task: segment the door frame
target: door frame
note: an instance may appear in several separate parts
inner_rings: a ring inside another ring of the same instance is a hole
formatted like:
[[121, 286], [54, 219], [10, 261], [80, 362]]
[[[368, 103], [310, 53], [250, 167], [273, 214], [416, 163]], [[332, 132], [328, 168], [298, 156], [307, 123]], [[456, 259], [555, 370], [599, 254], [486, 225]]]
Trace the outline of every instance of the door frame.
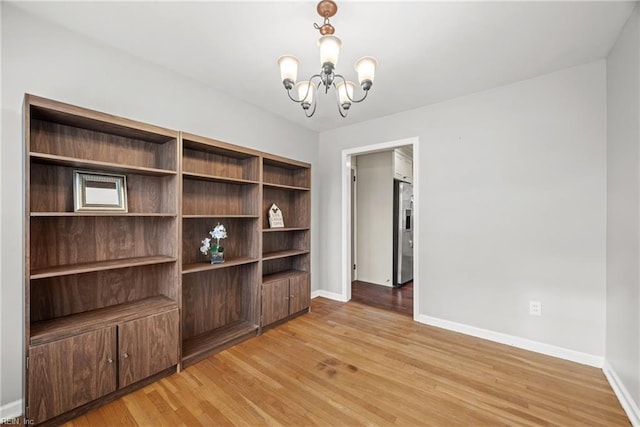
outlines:
[[347, 301], [351, 300], [352, 256], [352, 247], [351, 230], [352, 226], [351, 219], [352, 209], [351, 202], [352, 198], [351, 189], [351, 160], [353, 156], [391, 150], [397, 147], [411, 145], [413, 149], [412, 174], [412, 181], [414, 192], [414, 236], [413, 255], [414, 259], [413, 268], [413, 317], [416, 322], [420, 315], [419, 305], [420, 275], [421, 265], [419, 261], [420, 225], [419, 214], [420, 210], [419, 171], [417, 164], [419, 160], [419, 137], [413, 137], [405, 139], [397, 140], [353, 148], [342, 150], [341, 160], [342, 168], [342, 241], [341, 253], [342, 253], [341, 301]]

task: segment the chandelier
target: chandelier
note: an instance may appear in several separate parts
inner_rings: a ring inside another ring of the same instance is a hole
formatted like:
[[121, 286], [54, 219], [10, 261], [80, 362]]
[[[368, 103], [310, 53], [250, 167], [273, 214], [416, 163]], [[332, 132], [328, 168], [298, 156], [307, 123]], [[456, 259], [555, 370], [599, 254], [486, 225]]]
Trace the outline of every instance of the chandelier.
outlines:
[[[355, 84], [334, 71], [337, 64], [339, 52], [342, 46], [341, 40], [333, 35], [336, 29], [329, 23], [329, 18], [335, 15], [337, 11], [337, 4], [331, 0], [321, 0], [317, 6], [317, 12], [324, 20], [323, 25], [314, 24], [314, 28], [318, 29], [321, 35], [318, 41], [320, 56], [321, 70], [319, 74], [315, 74], [307, 80], [296, 82], [299, 61], [295, 56], [289, 55], [281, 56], [278, 60], [282, 82], [290, 99], [301, 105], [307, 117], [311, 117], [315, 113], [317, 101], [315, 92], [322, 90], [327, 94], [330, 87], [336, 89], [338, 110], [342, 117], [346, 117], [352, 103], [362, 102], [367, 96], [372, 86], [377, 65], [376, 59], [369, 57], [362, 57], [356, 61], [355, 67], [360, 85], [364, 93], [358, 100], [354, 98]], [[291, 93], [295, 85], [298, 98], [294, 98]]]

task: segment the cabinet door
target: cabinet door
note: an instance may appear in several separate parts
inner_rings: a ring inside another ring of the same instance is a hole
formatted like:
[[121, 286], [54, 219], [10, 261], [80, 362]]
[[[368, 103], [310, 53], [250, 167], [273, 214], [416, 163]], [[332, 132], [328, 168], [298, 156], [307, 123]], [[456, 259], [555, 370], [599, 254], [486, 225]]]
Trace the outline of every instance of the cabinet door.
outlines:
[[264, 326], [285, 318], [289, 315], [289, 279], [282, 279], [262, 284], [262, 325]]
[[125, 387], [172, 366], [178, 363], [178, 309], [123, 323], [118, 326], [119, 374], [119, 387]]
[[30, 348], [29, 353], [28, 378], [28, 403], [29, 411], [28, 418], [41, 422], [87, 403], [116, 390], [116, 327], [110, 327]]
[[290, 315], [306, 309], [310, 306], [310, 275], [307, 273], [290, 278]]
[[412, 181], [412, 159], [399, 152], [394, 152], [394, 177], [400, 180], [411, 183]]

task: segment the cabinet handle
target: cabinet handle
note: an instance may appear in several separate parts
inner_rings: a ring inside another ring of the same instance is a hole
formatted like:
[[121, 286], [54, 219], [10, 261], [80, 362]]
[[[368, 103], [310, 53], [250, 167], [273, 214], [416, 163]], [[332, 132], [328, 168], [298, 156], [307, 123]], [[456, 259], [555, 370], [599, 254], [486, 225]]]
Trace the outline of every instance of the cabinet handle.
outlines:
[[126, 351], [123, 355], [123, 359], [124, 357], [125, 359], [129, 357], [128, 353]]
[[289, 297], [285, 297], [285, 300], [289, 300], [290, 298]]
[[109, 364], [112, 364], [113, 363], [113, 359], [109, 357], [108, 359], [107, 359]]
[[294, 299], [296, 297], [294, 295], [290, 295], [289, 297], [290, 299]]

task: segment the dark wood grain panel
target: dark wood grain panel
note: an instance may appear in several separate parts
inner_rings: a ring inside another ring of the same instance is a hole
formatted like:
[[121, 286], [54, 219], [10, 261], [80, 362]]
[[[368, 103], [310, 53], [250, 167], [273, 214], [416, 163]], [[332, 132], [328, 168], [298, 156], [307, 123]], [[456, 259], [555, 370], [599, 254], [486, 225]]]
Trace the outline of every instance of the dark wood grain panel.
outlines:
[[243, 270], [246, 266], [238, 266], [223, 269], [213, 270], [183, 276], [182, 285], [183, 308], [182, 313], [182, 334], [184, 339], [209, 331], [240, 320], [244, 320], [242, 303], [243, 299], [243, 288], [250, 285], [250, 283], [243, 284]]
[[241, 158], [230, 156], [228, 154], [236, 154], [225, 150], [221, 150], [213, 152], [203, 151], [201, 146], [197, 146], [198, 149], [189, 149], [185, 147], [183, 151], [183, 172], [230, 178], [235, 179], [254, 181], [258, 182], [259, 176], [259, 157], [254, 157]]
[[259, 297], [259, 287], [260, 281], [258, 263], [252, 263], [239, 266], [184, 275], [182, 279], [182, 296], [183, 300], [182, 321], [182, 328], [183, 340], [224, 326], [237, 321], [248, 321], [257, 325], [258, 309], [256, 302]]
[[262, 270], [263, 276], [267, 276], [281, 272], [284, 272], [288, 270], [310, 271], [310, 254], [308, 253], [265, 260], [263, 257]]
[[304, 188], [311, 188], [311, 175], [310, 164], [264, 153], [263, 156], [263, 180], [265, 183]]
[[138, 217], [115, 216], [111, 217], [34, 217], [30, 218], [31, 232], [30, 246], [31, 262], [31, 271], [51, 267], [83, 263], [159, 255], [176, 257], [176, 219], [169, 217]]
[[268, 253], [278, 251], [294, 249], [297, 250], [310, 250], [310, 230], [300, 230], [298, 231], [293, 231], [277, 233], [272, 232], [263, 234], [263, 253]]
[[182, 203], [182, 211], [184, 215], [194, 214], [217, 215], [231, 214], [246, 215], [253, 215], [258, 214], [257, 209], [257, 200], [259, 196], [259, 185], [255, 184], [241, 184], [221, 183], [204, 180], [187, 179], [186, 176], [183, 180]]
[[28, 397], [29, 417], [40, 422], [82, 405], [116, 390], [116, 365], [117, 361], [116, 340], [116, 327], [109, 327], [47, 344], [31, 347], [29, 351], [29, 393]]
[[31, 120], [31, 152], [56, 155], [84, 160], [90, 160], [132, 166], [173, 170], [177, 170], [176, 156], [175, 152], [177, 141], [173, 139], [161, 144], [134, 139], [90, 129], [86, 129], [42, 120]]
[[290, 306], [289, 308], [290, 314], [293, 314], [309, 308], [310, 304], [310, 295], [311, 291], [310, 282], [310, 274], [305, 272], [297, 275], [293, 275], [289, 278], [290, 288]]
[[116, 270], [110, 270], [65, 276], [59, 276], [31, 281], [30, 290], [32, 302], [31, 321], [35, 322], [106, 307], [144, 299], [158, 295], [164, 295], [173, 300], [177, 300], [176, 283], [177, 279], [176, 262], [171, 263]]
[[269, 187], [263, 187], [263, 196], [262, 213], [263, 219], [262, 228], [269, 229], [268, 212], [274, 202], [282, 211], [285, 227], [302, 228], [310, 227], [310, 202], [311, 200], [309, 191], [290, 190], [286, 189]]
[[283, 279], [274, 281], [262, 285], [262, 304], [261, 325], [265, 326], [283, 319], [289, 315], [289, 302], [290, 298], [289, 287], [289, 279]]
[[178, 364], [179, 326], [179, 318], [178, 309], [122, 323], [118, 327], [119, 373], [119, 387], [125, 387], [172, 366]]

